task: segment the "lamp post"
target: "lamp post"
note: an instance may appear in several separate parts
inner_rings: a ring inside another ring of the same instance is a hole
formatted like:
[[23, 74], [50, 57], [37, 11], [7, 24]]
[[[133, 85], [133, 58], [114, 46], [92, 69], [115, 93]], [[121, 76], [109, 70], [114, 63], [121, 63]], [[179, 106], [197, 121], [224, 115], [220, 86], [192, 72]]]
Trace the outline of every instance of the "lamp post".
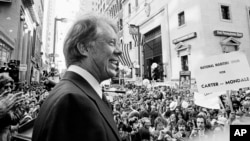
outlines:
[[66, 22], [66, 18], [59, 18], [55, 17], [54, 22], [54, 35], [53, 39], [54, 37], [53, 44], [53, 63], [55, 63], [55, 54], [56, 42], [56, 38], [57, 24], [58, 21], [62, 22]]

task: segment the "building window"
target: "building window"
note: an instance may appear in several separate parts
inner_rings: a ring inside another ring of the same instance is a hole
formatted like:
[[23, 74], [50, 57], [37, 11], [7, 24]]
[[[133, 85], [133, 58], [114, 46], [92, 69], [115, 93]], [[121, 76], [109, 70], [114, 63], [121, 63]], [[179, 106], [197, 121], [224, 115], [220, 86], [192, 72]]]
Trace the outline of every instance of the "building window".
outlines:
[[185, 24], [185, 16], [184, 11], [183, 11], [179, 13], [178, 16], [178, 25], [181, 26]]
[[138, 7], [138, 0], [135, 0], [135, 6]]
[[120, 7], [119, 7], [121, 11], [122, 7], [122, 0], [119, 1]]
[[132, 50], [132, 42], [130, 40], [129, 45], [130, 50]]
[[221, 7], [221, 16], [222, 20], [231, 20], [230, 7], [231, 6], [225, 5], [221, 5], [220, 9]]
[[116, 6], [117, 14], [119, 12], [119, 8], [118, 4], [114, 5]]
[[120, 26], [119, 21], [117, 21], [117, 22], [117, 27], [119, 31], [120, 29], [119, 25]]
[[129, 2], [128, 7], [128, 14], [131, 15], [131, 4]]
[[123, 28], [123, 19], [120, 19], [120, 23], [119, 21], [120, 25], [120, 30], [124, 29]]
[[250, 20], [250, 6], [248, 9], [248, 16]]
[[113, 8], [111, 6], [111, 17], [113, 17]]
[[183, 55], [185, 56], [181, 56], [181, 65], [182, 71], [188, 71], [189, 70], [188, 63], [188, 55]]
[[238, 51], [239, 49], [239, 45], [240, 47], [241, 42], [238, 41], [238, 40], [233, 37], [229, 37], [227, 38], [222, 41], [221, 40], [221, 45], [223, 53], [229, 53], [234, 51]]

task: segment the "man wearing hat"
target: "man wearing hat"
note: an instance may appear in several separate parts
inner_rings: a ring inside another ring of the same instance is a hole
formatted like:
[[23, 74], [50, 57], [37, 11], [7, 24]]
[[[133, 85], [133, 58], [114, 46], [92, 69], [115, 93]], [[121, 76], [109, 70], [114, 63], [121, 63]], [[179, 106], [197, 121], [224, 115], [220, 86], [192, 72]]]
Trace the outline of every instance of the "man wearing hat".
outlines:
[[174, 102], [171, 102], [169, 106], [171, 111], [174, 111], [175, 110], [177, 106], [177, 102], [173, 101]]

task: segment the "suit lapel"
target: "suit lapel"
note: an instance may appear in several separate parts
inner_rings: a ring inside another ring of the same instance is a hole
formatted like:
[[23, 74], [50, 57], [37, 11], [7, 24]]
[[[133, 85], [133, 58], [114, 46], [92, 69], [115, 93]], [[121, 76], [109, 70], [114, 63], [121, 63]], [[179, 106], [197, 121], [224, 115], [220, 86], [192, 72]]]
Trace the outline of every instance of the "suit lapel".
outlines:
[[101, 114], [104, 118], [113, 131], [116, 135], [119, 140], [120, 138], [120, 137], [115, 123], [113, 118], [111, 109], [106, 106], [104, 102], [102, 100], [98, 95], [96, 92], [86, 80], [79, 75], [73, 72], [67, 71], [64, 76], [63, 80], [67, 80], [70, 81], [76, 85], [90, 98], [94, 101], [98, 108]]

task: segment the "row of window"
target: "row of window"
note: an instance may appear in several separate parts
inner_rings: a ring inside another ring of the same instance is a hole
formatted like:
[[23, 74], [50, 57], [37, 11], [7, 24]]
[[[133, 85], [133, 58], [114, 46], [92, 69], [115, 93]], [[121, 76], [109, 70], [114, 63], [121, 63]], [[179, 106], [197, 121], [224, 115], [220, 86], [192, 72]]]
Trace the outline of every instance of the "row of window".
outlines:
[[[128, 6], [128, 14], [130, 17], [131, 13], [131, 3], [129, 3]], [[139, 5], [138, 0], [135, 0], [135, 7], [137, 8]]]
[[117, 26], [119, 31], [123, 30], [123, 19], [120, 18], [117, 22]]
[[121, 9], [122, 9], [121, 4], [115, 3], [117, 4], [115, 4], [109, 9], [109, 13], [110, 17], [114, 18]]
[[[231, 21], [232, 18], [231, 13], [231, 9], [229, 5], [220, 5], [220, 9], [221, 19], [224, 21]], [[178, 16], [178, 26], [182, 26], [185, 25], [185, 12], [183, 11], [179, 13]]]

